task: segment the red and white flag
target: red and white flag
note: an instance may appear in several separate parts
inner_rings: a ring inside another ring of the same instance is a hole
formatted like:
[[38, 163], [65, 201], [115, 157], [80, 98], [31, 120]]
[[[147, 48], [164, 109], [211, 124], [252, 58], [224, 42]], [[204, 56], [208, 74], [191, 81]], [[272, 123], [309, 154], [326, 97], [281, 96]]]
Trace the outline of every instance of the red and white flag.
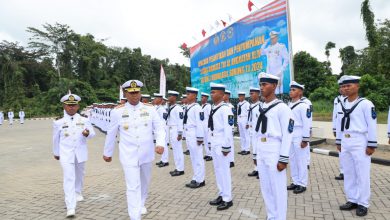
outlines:
[[250, 0], [248, 2], [248, 10], [251, 11], [252, 11], [252, 7], [255, 6], [253, 2]]
[[160, 88], [159, 93], [163, 95], [163, 97], [165, 97], [166, 89], [166, 77], [165, 72], [162, 65], [161, 64], [160, 77]]
[[202, 30], [202, 36], [205, 37], [206, 36], [206, 32], [203, 28]]
[[224, 20], [221, 20], [222, 23], [225, 28], [227, 23], [224, 21]]

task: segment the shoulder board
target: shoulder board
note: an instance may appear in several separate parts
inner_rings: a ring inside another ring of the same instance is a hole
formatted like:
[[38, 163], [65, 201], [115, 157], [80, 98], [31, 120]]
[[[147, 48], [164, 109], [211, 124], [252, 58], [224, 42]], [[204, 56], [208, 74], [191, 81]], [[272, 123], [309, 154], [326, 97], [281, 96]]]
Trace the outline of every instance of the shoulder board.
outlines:
[[117, 106], [114, 108], [116, 109], [124, 107], [124, 104], [121, 104]]

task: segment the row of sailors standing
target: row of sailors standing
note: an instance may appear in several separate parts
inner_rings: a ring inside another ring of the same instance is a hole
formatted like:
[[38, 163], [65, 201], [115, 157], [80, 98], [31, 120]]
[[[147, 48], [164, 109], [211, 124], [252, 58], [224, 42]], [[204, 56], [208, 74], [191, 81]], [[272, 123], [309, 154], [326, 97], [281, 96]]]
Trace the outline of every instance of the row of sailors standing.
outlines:
[[[7, 113], [9, 124], [9, 125], [13, 125], [14, 115], [14, 113], [11, 108]], [[24, 124], [25, 114], [25, 113], [22, 108], [18, 113], [20, 124]], [[0, 125], [2, 125], [4, 120], [5, 120], [5, 116], [2, 110], [0, 110]]]

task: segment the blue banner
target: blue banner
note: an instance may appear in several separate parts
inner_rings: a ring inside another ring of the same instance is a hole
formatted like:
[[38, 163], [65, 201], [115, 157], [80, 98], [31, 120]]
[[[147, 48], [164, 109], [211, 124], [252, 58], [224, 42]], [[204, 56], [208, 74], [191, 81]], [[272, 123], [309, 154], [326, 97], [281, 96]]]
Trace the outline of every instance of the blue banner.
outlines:
[[282, 78], [278, 86], [277, 93], [289, 93], [289, 85], [292, 78], [290, 48], [291, 48], [286, 0], [277, 0], [243, 18], [199, 43], [191, 48], [191, 84], [202, 92], [210, 93], [210, 82], [220, 83], [226, 85], [228, 90], [232, 91], [232, 97], [236, 99], [238, 91], [242, 91], [249, 95], [249, 86], [259, 87], [257, 75], [262, 71]]

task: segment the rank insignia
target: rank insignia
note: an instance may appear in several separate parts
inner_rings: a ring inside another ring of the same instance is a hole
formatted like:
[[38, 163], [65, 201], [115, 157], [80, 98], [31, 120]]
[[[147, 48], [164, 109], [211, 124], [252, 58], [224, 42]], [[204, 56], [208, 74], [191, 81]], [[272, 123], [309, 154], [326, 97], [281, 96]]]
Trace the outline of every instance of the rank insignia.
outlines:
[[371, 111], [371, 115], [373, 119], [376, 119], [377, 118], [377, 114], [375, 110], [375, 107], [372, 107]]
[[184, 116], [183, 112], [180, 112], [179, 115], [180, 119], [183, 119], [184, 117]]
[[289, 133], [292, 133], [294, 128], [294, 121], [295, 120], [291, 119], [289, 121], [288, 129]]
[[312, 114], [310, 109], [307, 109], [306, 114], [307, 118], [311, 118], [311, 114]]
[[233, 126], [234, 122], [234, 116], [233, 115], [229, 115], [228, 118], [228, 122], [230, 126]]
[[200, 120], [202, 120], [203, 122], [204, 118], [204, 112], [200, 112]]

